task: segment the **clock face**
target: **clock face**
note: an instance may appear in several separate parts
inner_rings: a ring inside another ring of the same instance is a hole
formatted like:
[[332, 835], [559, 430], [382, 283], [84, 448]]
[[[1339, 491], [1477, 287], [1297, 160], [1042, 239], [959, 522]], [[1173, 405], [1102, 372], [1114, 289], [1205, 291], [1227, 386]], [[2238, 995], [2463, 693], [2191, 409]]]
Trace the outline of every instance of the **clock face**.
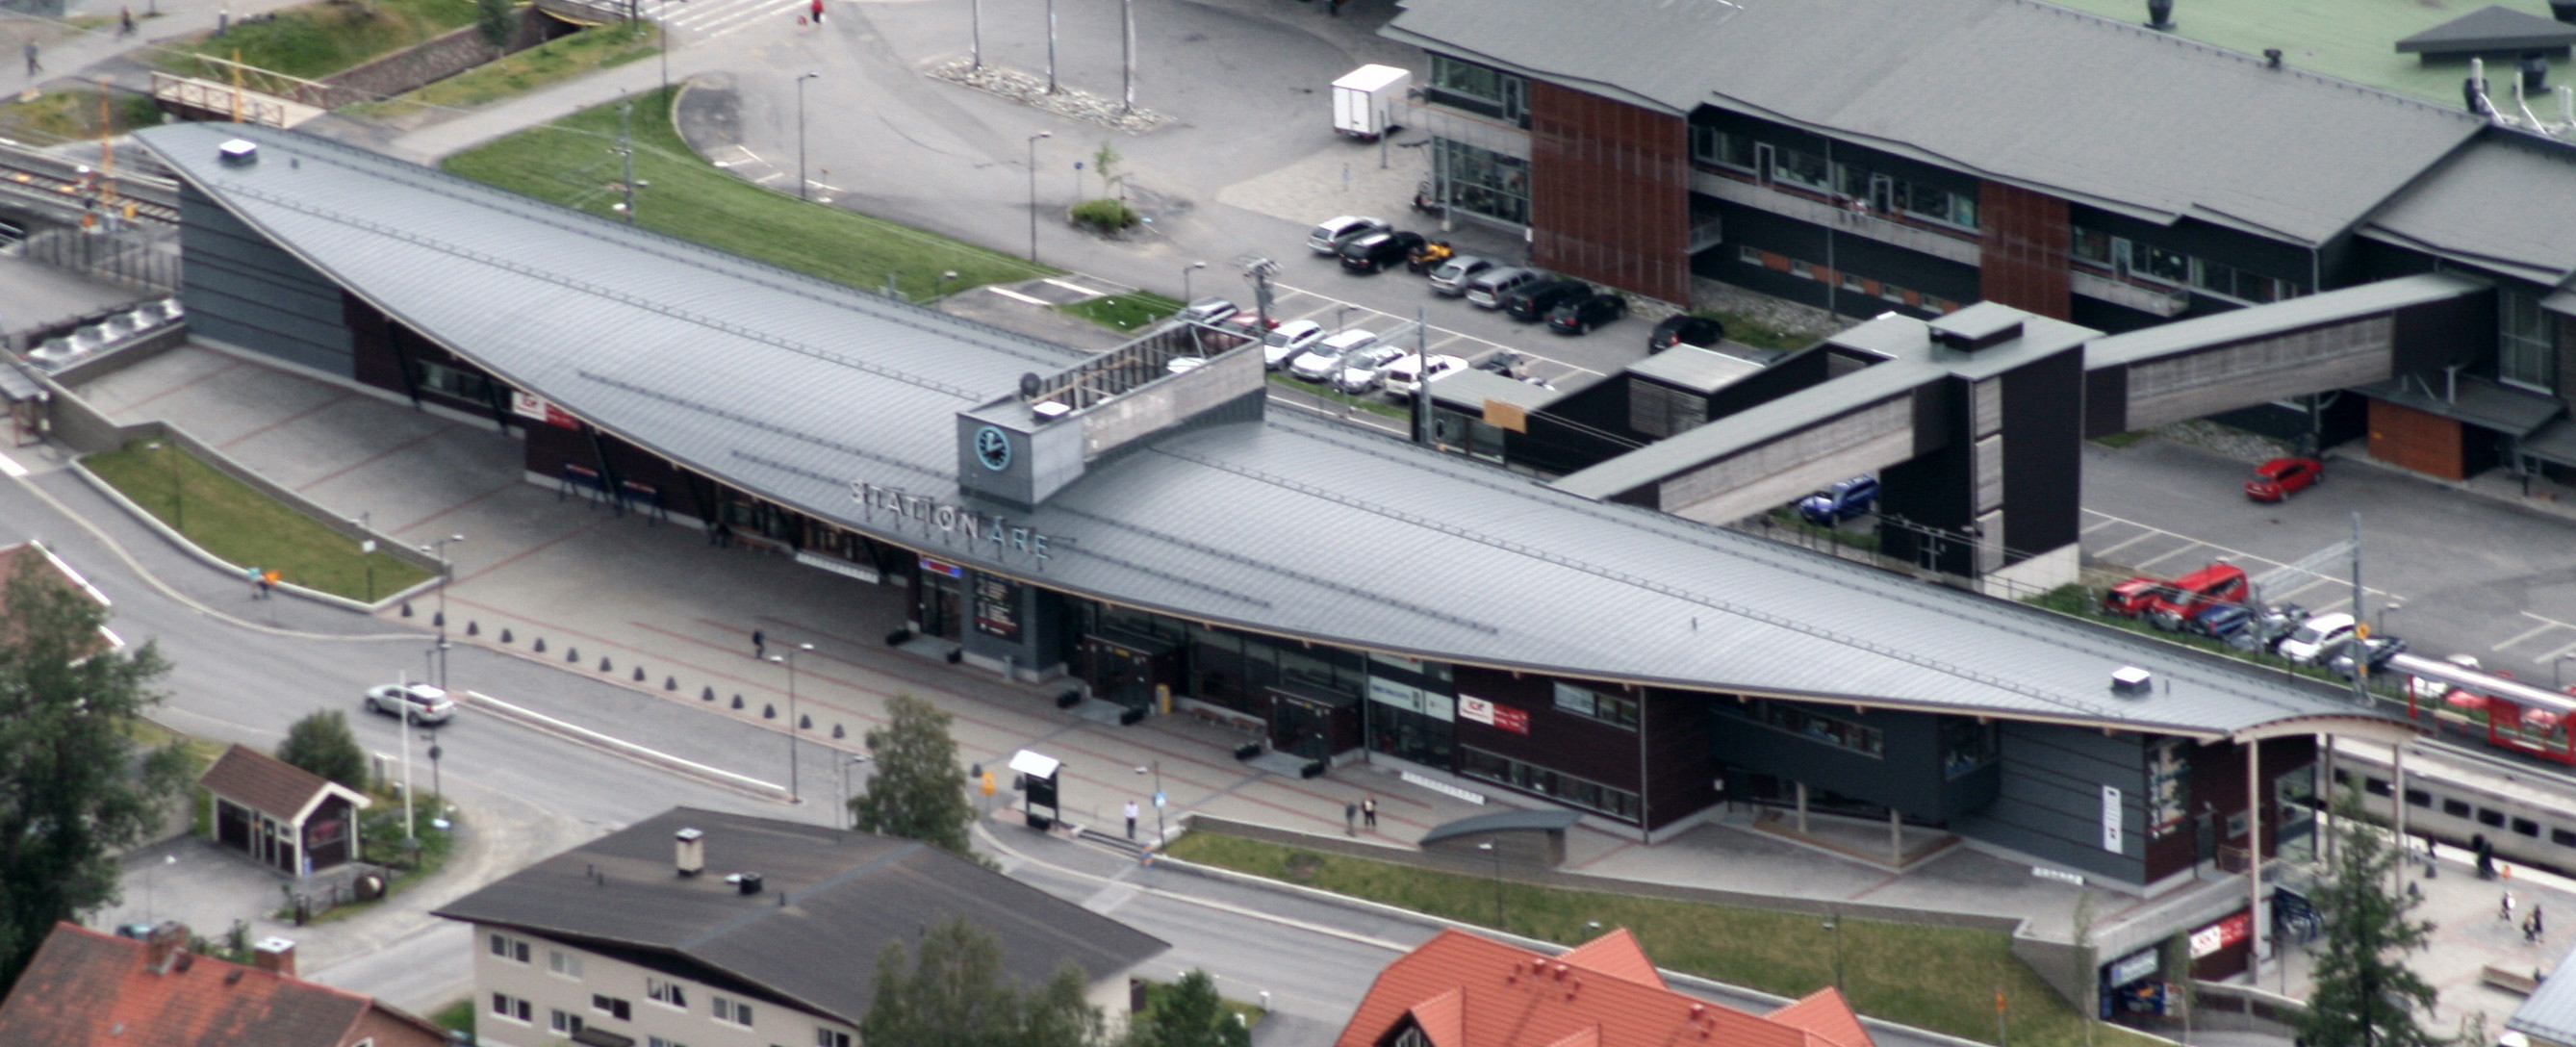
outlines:
[[975, 433], [973, 445], [978, 459], [987, 469], [998, 472], [1006, 469], [1011, 463], [1012, 449], [1009, 435], [996, 427], [986, 425]]

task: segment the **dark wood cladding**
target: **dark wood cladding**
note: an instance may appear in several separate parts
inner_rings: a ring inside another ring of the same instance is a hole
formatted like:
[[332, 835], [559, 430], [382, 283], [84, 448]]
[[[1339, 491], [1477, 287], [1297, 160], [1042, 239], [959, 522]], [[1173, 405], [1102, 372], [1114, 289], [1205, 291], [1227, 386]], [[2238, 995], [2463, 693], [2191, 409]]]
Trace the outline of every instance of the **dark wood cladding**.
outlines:
[[360, 383], [402, 395], [417, 402], [433, 403], [483, 418], [502, 418], [506, 412], [497, 403], [452, 396], [436, 390], [416, 388], [404, 372], [406, 360], [434, 364], [490, 380], [481, 367], [465, 360], [388, 317], [363, 300], [343, 292], [343, 319], [350, 333], [353, 351], [352, 377]]
[[[1577, 682], [1578, 686], [1639, 701], [1643, 723], [1643, 741], [1640, 732], [1556, 708], [1553, 678], [1462, 666], [1454, 671], [1459, 696], [1481, 698], [1528, 715], [1528, 735], [1462, 718], [1456, 722], [1457, 743], [1644, 796], [1648, 829], [1670, 824], [1706, 808], [1715, 798], [1713, 783], [1718, 770], [1709, 742], [1707, 695], [1647, 688], [1627, 689], [1611, 684]], [[1647, 762], [1640, 774], [1640, 756]]]
[[1981, 298], [2063, 321], [2071, 314], [2069, 254], [2071, 243], [2069, 205], [2065, 200], [2042, 193], [1987, 181], [1980, 190], [1980, 219], [1983, 231], [1980, 270]]
[[1685, 120], [1534, 79], [1529, 83], [1532, 124], [1531, 204], [1533, 264], [1673, 303], [1689, 302], [1690, 280], [1687, 238], [1690, 225], [1688, 135]]

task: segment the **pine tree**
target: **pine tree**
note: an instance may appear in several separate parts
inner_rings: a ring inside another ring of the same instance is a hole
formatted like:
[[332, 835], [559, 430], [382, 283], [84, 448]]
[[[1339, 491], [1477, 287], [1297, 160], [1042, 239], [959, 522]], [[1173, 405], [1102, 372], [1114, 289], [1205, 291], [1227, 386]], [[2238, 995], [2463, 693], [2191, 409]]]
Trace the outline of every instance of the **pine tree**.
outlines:
[[150, 754], [136, 776], [124, 731], [161, 698], [151, 686], [169, 667], [152, 643], [126, 651], [107, 650], [101, 638], [107, 610], [37, 566], [44, 560], [30, 551], [5, 583], [6, 614], [0, 621], [0, 994], [4, 994], [55, 924], [118, 900], [121, 870], [112, 853], [141, 840], [158, 824], [162, 801], [184, 783], [189, 761], [176, 745]]
[[365, 752], [356, 740], [344, 713], [336, 709], [315, 711], [293, 723], [274, 755], [280, 760], [362, 793], [368, 789], [368, 770]]
[[1225, 1006], [1210, 975], [1196, 968], [1161, 993], [1148, 1013], [1139, 1017], [1130, 1030], [1127, 1047], [1249, 1047], [1250, 1032]]
[[850, 802], [858, 829], [919, 840], [961, 855], [974, 856], [966, 832], [976, 813], [964, 790], [964, 773], [958, 762], [956, 746], [949, 732], [950, 717], [929, 702], [900, 693], [888, 700], [889, 723], [866, 734], [864, 742], [876, 761], [876, 771], [863, 793]]
[[2316, 906], [2324, 924], [2324, 942], [2314, 961], [2314, 986], [2301, 1030], [2307, 1047], [2438, 1047], [2450, 1041], [2425, 1030], [2418, 1021], [2435, 1003], [2435, 989], [2407, 965], [2406, 956], [2423, 949], [2433, 925], [2409, 918], [2418, 901], [2390, 889], [2399, 858], [2376, 828], [2361, 817], [2358, 801], [2348, 796], [2336, 804], [2341, 846], [2317, 895]]

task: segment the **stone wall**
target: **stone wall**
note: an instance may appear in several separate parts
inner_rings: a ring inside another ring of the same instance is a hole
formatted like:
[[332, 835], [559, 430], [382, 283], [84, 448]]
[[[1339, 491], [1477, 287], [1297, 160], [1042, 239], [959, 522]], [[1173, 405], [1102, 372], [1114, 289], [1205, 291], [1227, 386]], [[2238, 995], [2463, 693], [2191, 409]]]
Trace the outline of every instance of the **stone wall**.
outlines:
[[546, 41], [561, 23], [538, 13], [529, 6], [514, 11], [512, 30], [505, 47], [494, 48], [484, 37], [478, 25], [456, 29], [409, 49], [386, 55], [320, 79], [321, 87], [294, 91], [294, 100], [328, 109], [400, 95]]

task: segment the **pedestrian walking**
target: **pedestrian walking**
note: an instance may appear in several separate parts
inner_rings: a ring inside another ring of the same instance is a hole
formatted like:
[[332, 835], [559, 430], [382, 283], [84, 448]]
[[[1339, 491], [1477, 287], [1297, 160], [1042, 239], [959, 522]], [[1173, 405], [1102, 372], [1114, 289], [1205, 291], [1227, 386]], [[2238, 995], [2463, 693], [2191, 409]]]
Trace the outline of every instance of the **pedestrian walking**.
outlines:
[[254, 599], [260, 598], [263, 594], [263, 572], [256, 566], [252, 566], [245, 569], [244, 580], [250, 585]]
[[120, 36], [131, 36], [135, 31], [135, 24], [129, 5], [120, 7]]
[[819, 26], [824, 20], [825, 7], [824, 0], [810, 0], [810, 13], [812, 22]]
[[1125, 803], [1124, 812], [1126, 827], [1126, 835], [1129, 840], [1134, 840], [1140, 811], [1138, 803], [1131, 798]]
[[765, 633], [759, 629], [755, 629], [751, 635], [751, 641], [754, 647], [755, 660], [765, 660]]
[[24, 53], [27, 70], [27, 74], [31, 76], [41, 71], [42, 68], [39, 59], [40, 48], [37, 42], [30, 40], [24, 46]]
[[1361, 807], [1364, 827], [1373, 832], [1377, 827], [1377, 803], [1373, 795], [1364, 796]]
[[282, 573], [274, 568], [264, 572], [261, 577], [260, 589], [262, 599], [269, 599], [273, 594], [273, 589], [282, 579]]
[[2499, 913], [2499, 920], [2511, 923], [2515, 912], [2515, 899], [2509, 889], [2502, 894]]
[[1346, 802], [1345, 813], [1346, 835], [1357, 836], [1357, 819], [1359, 807], [1356, 803]]

